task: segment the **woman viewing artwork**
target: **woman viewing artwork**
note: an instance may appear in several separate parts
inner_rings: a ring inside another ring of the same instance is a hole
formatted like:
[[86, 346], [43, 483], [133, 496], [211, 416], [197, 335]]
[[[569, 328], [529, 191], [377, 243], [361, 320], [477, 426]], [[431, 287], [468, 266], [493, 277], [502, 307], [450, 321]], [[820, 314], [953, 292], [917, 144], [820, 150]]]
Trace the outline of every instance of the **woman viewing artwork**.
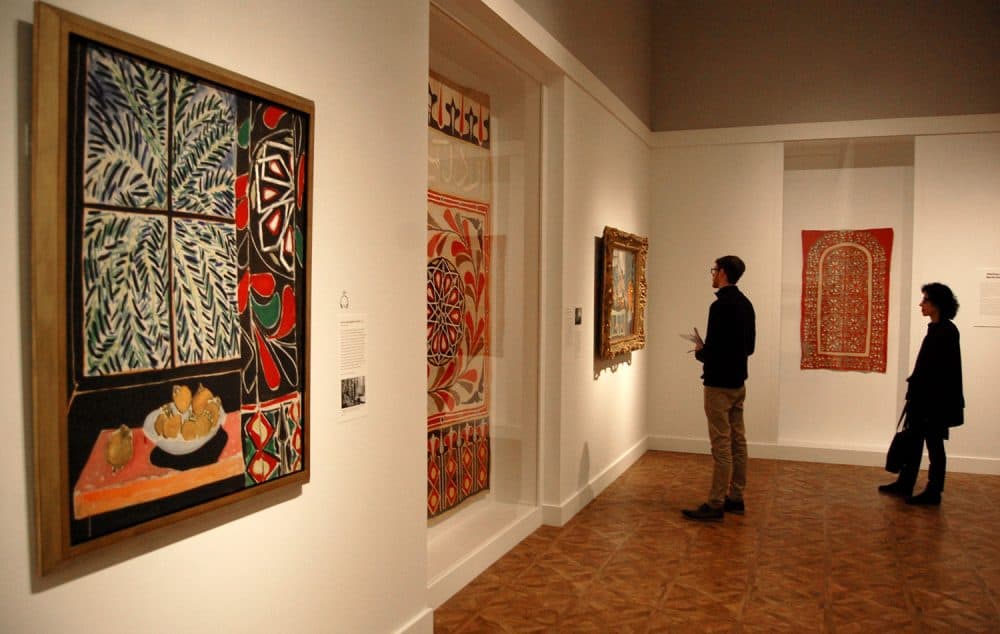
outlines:
[[[904, 497], [908, 504], [923, 505], [939, 505], [944, 486], [946, 463], [944, 440], [949, 439], [949, 428], [963, 424], [965, 403], [963, 394], [959, 331], [951, 320], [956, 316], [959, 304], [951, 289], [942, 283], [930, 283], [922, 287], [923, 298], [919, 305], [923, 315], [929, 318], [927, 333], [922, 342], [906, 392], [906, 425], [915, 431], [913, 443], [907, 449], [907, 456], [897, 481], [878, 488], [880, 492]], [[912, 496], [920, 464], [924, 444], [926, 444], [929, 458], [928, 479], [926, 489], [918, 495]]]

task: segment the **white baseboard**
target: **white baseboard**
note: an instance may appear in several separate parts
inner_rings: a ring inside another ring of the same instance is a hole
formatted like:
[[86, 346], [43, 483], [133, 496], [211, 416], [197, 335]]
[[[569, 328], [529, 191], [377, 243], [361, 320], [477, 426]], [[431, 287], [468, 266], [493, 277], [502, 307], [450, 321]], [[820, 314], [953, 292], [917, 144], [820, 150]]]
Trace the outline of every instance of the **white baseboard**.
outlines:
[[[460, 559], [450, 564], [442, 571], [428, 581], [428, 603], [433, 608], [437, 608], [479, 575], [506, 553], [537, 529], [542, 523], [542, 512], [538, 506], [530, 507], [523, 505], [495, 504], [471, 517], [464, 524], [468, 531], [473, 531], [482, 536], [482, 540], [467, 552], [463, 553]], [[496, 517], [508, 517], [504, 524], [492, 534], [483, 535], [483, 528], [496, 526]]]
[[[845, 448], [748, 442], [748, 452], [751, 458], [757, 458], [865, 466], [884, 466], [885, 450], [874, 450], [862, 448]], [[648, 446], [650, 450], [673, 451], [687, 453], [710, 454], [710, 445], [707, 438], [699, 438], [652, 435], [648, 437]], [[947, 454], [947, 467], [949, 471], [964, 473], [996, 475], [1000, 475], [1000, 460], [996, 459], [952, 455]]]
[[402, 627], [395, 632], [398, 634], [432, 634], [434, 621], [433, 618], [433, 610], [429, 608], [424, 608], [419, 614]]
[[563, 526], [577, 513], [631, 466], [649, 449], [648, 442], [649, 436], [642, 439], [601, 472], [595, 476], [584, 486], [560, 504], [542, 504], [542, 521], [545, 525], [556, 526]]
[[672, 451], [684, 453], [710, 454], [710, 445], [708, 439], [653, 435], [648, 436], [648, 437], [648, 446], [650, 450], [667, 451]]

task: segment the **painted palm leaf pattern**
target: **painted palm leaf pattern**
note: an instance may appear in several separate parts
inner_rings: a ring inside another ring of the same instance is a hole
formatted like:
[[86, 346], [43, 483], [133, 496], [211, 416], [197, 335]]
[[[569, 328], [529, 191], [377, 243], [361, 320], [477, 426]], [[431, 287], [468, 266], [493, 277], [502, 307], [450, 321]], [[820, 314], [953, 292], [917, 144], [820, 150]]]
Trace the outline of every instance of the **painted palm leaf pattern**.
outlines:
[[200, 220], [177, 219], [173, 226], [173, 279], [176, 328], [175, 340], [177, 364], [193, 364], [216, 360], [235, 358], [239, 356], [239, 328], [236, 301], [237, 278], [236, 259], [236, 230], [234, 225]]
[[84, 371], [87, 376], [107, 375], [133, 370], [165, 368], [170, 361], [170, 337], [167, 256], [164, 247], [166, 236], [166, 220], [162, 217], [91, 210], [86, 212], [83, 229], [83, 285]]
[[174, 77], [173, 152], [173, 167], [171, 175], [172, 204], [175, 210], [233, 218], [235, 214], [235, 191], [236, 98], [233, 93], [225, 92], [182, 75]]
[[84, 163], [84, 196], [87, 203], [102, 203], [135, 208], [165, 208], [166, 201], [168, 74], [163, 70], [139, 60], [94, 47], [88, 50], [86, 77], [86, 109]]

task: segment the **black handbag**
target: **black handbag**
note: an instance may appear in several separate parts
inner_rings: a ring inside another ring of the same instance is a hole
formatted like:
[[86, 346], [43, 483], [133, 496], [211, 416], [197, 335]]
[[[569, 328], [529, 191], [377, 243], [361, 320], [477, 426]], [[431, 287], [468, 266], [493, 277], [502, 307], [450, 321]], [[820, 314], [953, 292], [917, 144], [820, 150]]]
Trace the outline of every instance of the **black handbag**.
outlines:
[[916, 436], [915, 432], [908, 424], [904, 424], [904, 420], [906, 413], [906, 408], [904, 408], [897, 425], [896, 431], [891, 441], [886, 455], [885, 470], [891, 473], [898, 473], [902, 470]]

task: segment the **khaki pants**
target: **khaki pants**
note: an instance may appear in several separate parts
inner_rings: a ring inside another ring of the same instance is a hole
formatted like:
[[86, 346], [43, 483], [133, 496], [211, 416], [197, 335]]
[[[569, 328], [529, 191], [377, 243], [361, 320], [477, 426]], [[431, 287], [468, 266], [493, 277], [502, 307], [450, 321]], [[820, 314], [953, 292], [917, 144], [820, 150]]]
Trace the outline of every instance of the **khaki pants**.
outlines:
[[746, 481], [747, 452], [743, 412], [746, 388], [723, 388], [704, 386], [704, 405], [707, 419], [714, 465], [712, 485], [708, 502], [712, 507], [722, 507], [726, 495], [735, 500], [742, 499]]

